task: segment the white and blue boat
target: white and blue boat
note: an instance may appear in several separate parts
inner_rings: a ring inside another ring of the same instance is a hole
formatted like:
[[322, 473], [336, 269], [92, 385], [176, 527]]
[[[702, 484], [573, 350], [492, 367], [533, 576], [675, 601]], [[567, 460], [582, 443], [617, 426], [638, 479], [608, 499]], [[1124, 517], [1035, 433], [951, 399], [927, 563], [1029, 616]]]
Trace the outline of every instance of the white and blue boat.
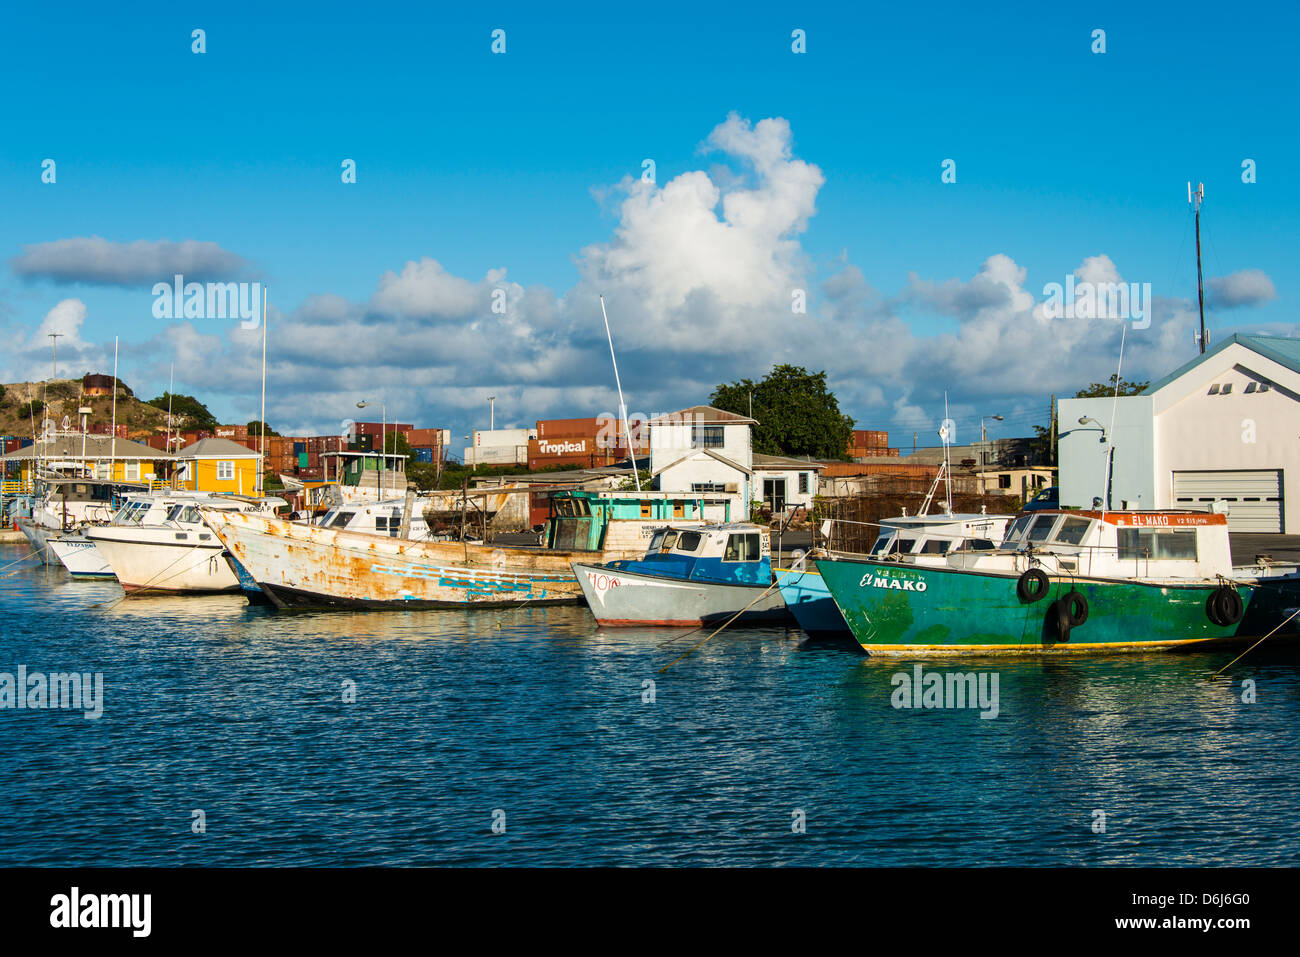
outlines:
[[574, 562], [572, 567], [589, 606], [600, 625], [655, 625], [682, 626], [721, 623], [737, 615], [737, 622], [786, 623], [791, 617], [773, 580], [768, 528], [750, 523], [730, 523], [686, 528], [666, 527], [655, 531], [644, 557], [601, 564]]

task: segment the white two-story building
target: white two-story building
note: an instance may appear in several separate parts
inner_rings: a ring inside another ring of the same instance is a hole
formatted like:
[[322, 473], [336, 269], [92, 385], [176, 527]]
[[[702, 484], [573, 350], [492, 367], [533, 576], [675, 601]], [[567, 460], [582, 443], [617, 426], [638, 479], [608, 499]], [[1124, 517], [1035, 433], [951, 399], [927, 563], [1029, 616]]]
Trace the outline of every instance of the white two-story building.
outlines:
[[810, 508], [818, 487], [817, 476], [824, 464], [786, 457], [754, 454], [751, 428], [759, 423], [751, 418], [707, 406], [697, 406], [651, 419], [648, 423], [651, 473], [656, 486], [660, 491], [702, 494], [731, 502], [732, 519], [748, 517], [750, 502], [761, 501], [776, 513], [797, 504]]

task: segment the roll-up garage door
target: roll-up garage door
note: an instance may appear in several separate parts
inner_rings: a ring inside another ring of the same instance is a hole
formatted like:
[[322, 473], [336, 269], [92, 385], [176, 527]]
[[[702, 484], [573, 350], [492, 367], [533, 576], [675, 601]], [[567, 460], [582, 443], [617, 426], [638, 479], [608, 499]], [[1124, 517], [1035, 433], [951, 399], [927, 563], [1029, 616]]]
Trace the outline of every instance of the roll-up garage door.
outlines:
[[1228, 506], [1228, 523], [1231, 530], [1250, 532], [1282, 532], [1282, 479], [1280, 470], [1236, 471], [1174, 471], [1173, 476], [1173, 505], [1177, 507], [1206, 511], [1214, 501], [1223, 500]]

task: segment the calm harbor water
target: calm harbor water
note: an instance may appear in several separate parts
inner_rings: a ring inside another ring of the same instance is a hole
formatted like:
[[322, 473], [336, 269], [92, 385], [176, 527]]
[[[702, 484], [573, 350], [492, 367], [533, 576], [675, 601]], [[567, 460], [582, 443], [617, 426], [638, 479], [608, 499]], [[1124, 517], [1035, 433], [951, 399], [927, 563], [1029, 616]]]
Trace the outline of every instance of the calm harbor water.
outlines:
[[[673, 630], [600, 630], [583, 607], [469, 612], [277, 615], [232, 596], [125, 600], [116, 584], [72, 582], [61, 570], [17, 567], [0, 571], [1, 672], [103, 672], [105, 710], [97, 721], [68, 710], [0, 710], [0, 865], [1296, 865], [1300, 856], [1300, 751], [1293, 742], [1300, 717], [1300, 652], [1254, 653], [1218, 682], [1205, 680], [1229, 654], [926, 663], [926, 670], [992, 672], [998, 675], [998, 716], [982, 720], [977, 709], [895, 709], [891, 677], [913, 663], [866, 659], [851, 645], [805, 641], [796, 629], [727, 630], [661, 676], [655, 672], [703, 635], [672, 642]], [[22, 546], [0, 546], [0, 566], [24, 555]], [[1256, 682], [1256, 703], [1242, 703], [1242, 678]], [[206, 833], [192, 833], [194, 810], [205, 812]], [[343, 701], [346, 680], [356, 682], [356, 702]], [[646, 679], [655, 680], [654, 702], [644, 702]], [[505, 833], [492, 831], [497, 811], [504, 812]]]

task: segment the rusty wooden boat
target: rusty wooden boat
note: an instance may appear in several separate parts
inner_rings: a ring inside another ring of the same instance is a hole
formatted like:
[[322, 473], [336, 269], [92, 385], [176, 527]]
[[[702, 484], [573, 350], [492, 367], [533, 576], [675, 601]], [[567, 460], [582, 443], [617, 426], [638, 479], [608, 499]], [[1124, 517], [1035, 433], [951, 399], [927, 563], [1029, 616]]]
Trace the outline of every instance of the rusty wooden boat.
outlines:
[[230, 555], [257, 584], [272, 604], [281, 609], [336, 608], [383, 609], [491, 607], [551, 604], [578, 604], [584, 599], [570, 564], [591, 553], [520, 547], [501, 547], [460, 542], [420, 541], [310, 525], [250, 514], [224, 513], [205, 509], [203, 515]]

